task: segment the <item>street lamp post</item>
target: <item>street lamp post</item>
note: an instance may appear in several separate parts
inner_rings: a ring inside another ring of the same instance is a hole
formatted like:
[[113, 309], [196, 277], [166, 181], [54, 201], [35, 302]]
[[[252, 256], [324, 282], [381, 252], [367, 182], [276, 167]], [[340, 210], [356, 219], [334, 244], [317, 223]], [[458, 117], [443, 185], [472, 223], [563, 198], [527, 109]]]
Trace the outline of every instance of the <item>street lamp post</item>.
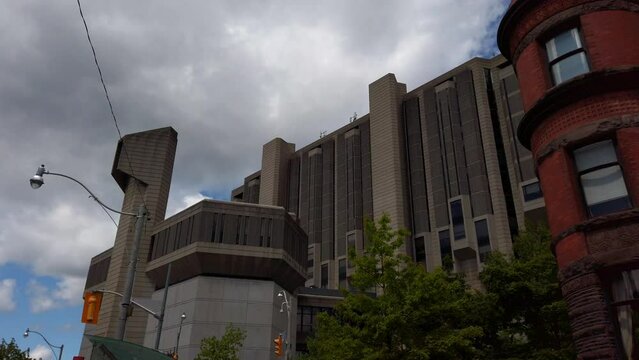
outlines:
[[180, 317], [180, 322], [179, 329], [177, 335], [175, 351], [174, 353], [177, 355], [178, 355], [179, 343], [183, 321], [184, 321], [186, 317], [186, 313], [182, 313], [182, 314]]
[[39, 332], [31, 330], [28, 327], [23, 334], [23, 337], [26, 338], [28, 337], [30, 333], [35, 333], [41, 336], [48, 345], [55, 357], [56, 353], [53, 349], [54, 347], [58, 349], [59, 349], [59, 353], [58, 360], [61, 360], [64, 346], [63, 344], [59, 346], [53, 345], [44, 337], [44, 335]]
[[124, 340], [129, 305], [130, 306], [139, 250], [142, 234], [147, 216], [147, 210], [143, 203], [139, 206], [137, 214], [133, 213], [123, 212], [113, 209], [102, 202], [98, 198], [91, 190], [78, 180], [65, 174], [49, 172], [42, 164], [37, 170], [35, 175], [30, 180], [30, 184], [33, 189], [38, 189], [44, 184], [43, 175], [53, 175], [63, 177], [71, 180], [77, 183], [81, 186], [90, 194], [91, 198], [97, 202], [106, 209], [118, 214], [123, 215], [136, 217], [136, 222], [133, 247], [130, 257], [127, 271], [127, 275], [119, 318], [119, 325], [117, 339]]
[[278, 297], [282, 297], [284, 298], [281, 305], [280, 312], [280, 313], [284, 312], [284, 307], [286, 307], [287, 317], [287, 329], [286, 338], [285, 336], [286, 342], [285, 359], [289, 359], [290, 341], [290, 335], [291, 326], [290, 319], [290, 304], [287, 297], [286, 293], [283, 289], [278, 292]]

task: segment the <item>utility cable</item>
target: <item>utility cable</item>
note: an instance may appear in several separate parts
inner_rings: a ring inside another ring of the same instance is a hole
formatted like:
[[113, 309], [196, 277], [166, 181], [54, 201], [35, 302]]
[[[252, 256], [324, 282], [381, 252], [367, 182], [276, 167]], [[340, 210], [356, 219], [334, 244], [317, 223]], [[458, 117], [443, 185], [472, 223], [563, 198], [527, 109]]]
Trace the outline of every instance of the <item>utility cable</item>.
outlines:
[[96, 53], [84, 15], [81, 6], [80, 0], [77, 0], [77, 3], [80, 15], [83, 22], [88, 41], [90, 45], [95, 63], [103, 89], [110, 111], [113, 120], [120, 140], [122, 143], [122, 148], [130, 168], [131, 174], [135, 181], [136, 189], [145, 207], [148, 209], [143, 195], [139, 188], [139, 184], [134, 172], [133, 166], [126, 148], [125, 143], [122, 138], [122, 136], [112, 104], [97, 57]]

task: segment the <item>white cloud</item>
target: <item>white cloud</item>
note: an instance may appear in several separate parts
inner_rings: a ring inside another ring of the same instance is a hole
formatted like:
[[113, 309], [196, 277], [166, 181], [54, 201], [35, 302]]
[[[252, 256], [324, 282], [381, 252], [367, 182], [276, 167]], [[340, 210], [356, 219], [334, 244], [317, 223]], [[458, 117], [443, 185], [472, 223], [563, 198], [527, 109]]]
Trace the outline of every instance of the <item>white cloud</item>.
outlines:
[[170, 204], [167, 213], [167, 217], [171, 216], [205, 199], [210, 198], [200, 193], [192, 194], [183, 196], [178, 204]]
[[[272, 1], [248, 0], [239, 2], [234, 0], [153, 3], [117, 1], [85, 3], [84, 11], [123, 134], [171, 125], [180, 133], [167, 214], [172, 214], [204, 198], [203, 194], [227, 194], [260, 166], [262, 145], [277, 136], [303, 147], [325, 130], [330, 132], [346, 124], [355, 110], [361, 116], [368, 112], [368, 84], [391, 71], [411, 89], [474, 56], [494, 44], [494, 23], [509, 1], [499, 0], [404, 0], [396, 2], [381, 0]], [[36, 275], [53, 277], [57, 283], [49, 289], [39, 282], [32, 286], [33, 308], [42, 311], [79, 302], [90, 258], [113, 245], [115, 226], [76, 183], [47, 175], [42, 189], [33, 192], [26, 181], [43, 162], [51, 170], [79, 178], [111, 207], [120, 208], [123, 193], [111, 176], [111, 166], [118, 139], [74, 2], [45, 2], [28, 0], [0, 3], [0, 48], [12, 50], [0, 52], [0, 116], [4, 130], [0, 134], [0, 153], [7, 154], [0, 163], [2, 197], [0, 211], [0, 266], [10, 263], [28, 266]]]
[[30, 351], [30, 358], [35, 359], [49, 360], [53, 360], [57, 358], [53, 354], [51, 348], [43, 344], [38, 344], [35, 348]]
[[16, 285], [16, 279], [4, 279], [0, 281], [0, 312], [5, 311], [12, 311], [16, 309], [16, 304], [14, 298], [14, 293]]
[[34, 279], [30, 280], [28, 284], [26, 293], [29, 298], [30, 310], [34, 313], [39, 313], [66, 306], [76, 305], [82, 303], [82, 294], [84, 287], [84, 278], [74, 278], [66, 277], [57, 282], [54, 288], [50, 288]]

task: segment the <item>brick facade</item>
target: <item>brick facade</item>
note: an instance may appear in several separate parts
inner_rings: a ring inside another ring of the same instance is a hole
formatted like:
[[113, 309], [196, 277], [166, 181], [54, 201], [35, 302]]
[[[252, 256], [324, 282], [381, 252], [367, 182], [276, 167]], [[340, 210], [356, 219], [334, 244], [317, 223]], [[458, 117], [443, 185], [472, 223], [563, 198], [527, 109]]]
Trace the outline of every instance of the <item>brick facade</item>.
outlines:
[[[532, 150], [546, 203], [549, 223], [554, 240], [553, 247], [559, 268], [563, 295], [568, 305], [574, 339], [579, 359], [635, 359], [639, 353], [631, 328], [637, 326], [623, 313], [638, 301], [633, 293], [619, 303], [616, 281], [639, 267], [639, 226], [638, 222], [639, 186], [639, 67], [639, 7], [638, 1], [548, 0], [514, 0], [500, 25], [498, 40], [502, 52], [513, 61], [519, 78], [522, 98], [526, 114], [519, 125], [518, 136], [523, 145]], [[615, 208], [604, 214], [591, 215], [585, 195], [587, 191], [605, 192], [601, 184], [608, 185], [604, 179], [586, 189], [577, 170], [574, 150], [608, 139], [616, 151], [617, 161], [622, 177], [614, 189], [626, 188], [630, 206]], [[546, 42], [570, 29], [577, 29], [581, 46], [557, 61], [582, 56], [587, 59], [587, 69], [581, 75], [570, 76], [555, 85], [551, 77], [552, 60], [546, 52]]]

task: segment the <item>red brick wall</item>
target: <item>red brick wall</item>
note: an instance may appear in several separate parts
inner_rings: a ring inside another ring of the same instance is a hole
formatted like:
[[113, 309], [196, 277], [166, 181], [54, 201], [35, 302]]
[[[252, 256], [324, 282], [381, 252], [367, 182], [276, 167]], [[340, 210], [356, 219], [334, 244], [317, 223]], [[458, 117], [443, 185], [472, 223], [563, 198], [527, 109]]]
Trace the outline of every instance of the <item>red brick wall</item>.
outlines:
[[586, 217], [581, 195], [575, 172], [572, 158], [564, 149], [560, 149], [547, 157], [539, 166], [539, 171], [540, 181], [546, 203], [546, 208], [551, 232], [554, 237], [571, 226], [583, 221]]
[[558, 268], [561, 270], [572, 263], [588, 255], [588, 249], [585, 235], [582, 233], [573, 233], [558, 242], [555, 249]]
[[639, 205], [639, 128], [626, 128], [617, 131], [617, 143], [620, 162], [623, 168], [624, 176], [629, 194], [632, 200], [633, 206], [638, 207]]
[[552, 0], [546, 1], [534, 0], [535, 4], [525, 17], [519, 21], [510, 38], [509, 47], [512, 55], [515, 51], [516, 47], [520, 44], [521, 40], [533, 29], [547, 19], [563, 11], [582, 4], [593, 2], [593, 0]]
[[516, 68], [518, 69], [517, 73], [520, 86], [522, 99], [525, 111], [528, 111], [536, 102], [551, 86], [549, 75], [547, 68], [546, 55], [545, 51], [538, 42], [533, 42], [527, 48], [522, 51], [521, 56], [517, 59]]
[[618, 115], [631, 114], [639, 114], [639, 90], [631, 90], [620, 92], [610, 93], [597, 96], [588, 97], [565, 107], [548, 117], [537, 127], [532, 136], [531, 141], [531, 147], [533, 154], [537, 155], [537, 151], [554, 139], [559, 137], [573, 129], [593, 121]]
[[639, 65], [639, 14], [627, 11], [600, 11], [583, 15], [580, 19], [582, 32], [590, 61], [593, 70], [597, 70], [622, 66], [635, 66]]

